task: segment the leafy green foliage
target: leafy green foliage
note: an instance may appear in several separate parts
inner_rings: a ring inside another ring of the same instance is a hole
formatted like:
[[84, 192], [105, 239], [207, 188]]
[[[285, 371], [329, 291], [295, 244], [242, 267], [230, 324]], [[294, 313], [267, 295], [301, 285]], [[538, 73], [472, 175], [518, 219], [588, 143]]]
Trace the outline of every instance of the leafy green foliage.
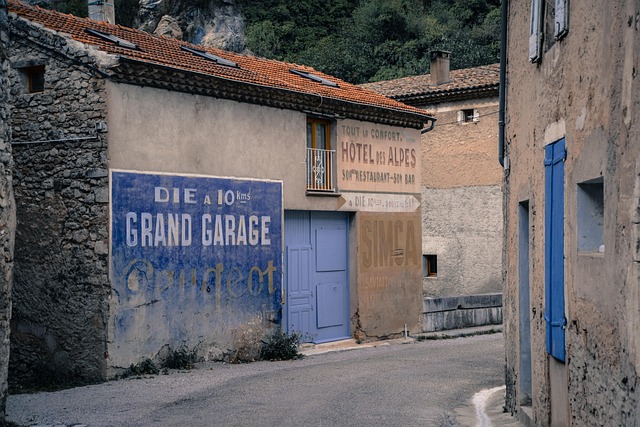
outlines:
[[300, 359], [304, 356], [298, 352], [298, 346], [301, 341], [301, 336], [296, 332], [290, 334], [277, 330], [269, 336], [267, 340], [263, 340], [261, 355], [261, 360], [276, 361], [285, 360]]
[[178, 349], [174, 350], [170, 349], [167, 356], [162, 364], [163, 368], [174, 369], [188, 370], [194, 368], [194, 365], [197, 361], [197, 355], [195, 350], [190, 350], [185, 346], [183, 346]]
[[500, 25], [500, 0], [330, 0], [320, 3], [309, 0], [241, 0], [240, 5], [246, 17], [249, 48], [260, 56], [304, 64], [354, 83], [389, 79], [429, 72], [429, 52], [436, 49], [452, 51], [451, 67], [456, 69], [498, 62]]

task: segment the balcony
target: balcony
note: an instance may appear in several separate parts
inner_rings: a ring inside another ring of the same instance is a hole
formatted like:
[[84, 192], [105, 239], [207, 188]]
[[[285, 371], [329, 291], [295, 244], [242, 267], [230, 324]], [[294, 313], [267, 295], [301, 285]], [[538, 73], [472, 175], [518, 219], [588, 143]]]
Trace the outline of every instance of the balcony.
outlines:
[[332, 193], [336, 192], [334, 173], [336, 158], [336, 151], [334, 150], [307, 148], [307, 157], [306, 161], [307, 171], [307, 181], [306, 185], [307, 191], [327, 192]]

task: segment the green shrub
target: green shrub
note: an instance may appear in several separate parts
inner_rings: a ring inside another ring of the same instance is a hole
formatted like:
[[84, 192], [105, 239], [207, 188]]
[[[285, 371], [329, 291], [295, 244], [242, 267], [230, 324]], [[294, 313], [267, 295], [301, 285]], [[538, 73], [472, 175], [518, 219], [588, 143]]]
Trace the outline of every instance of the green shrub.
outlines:
[[193, 369], [194, 365], [197, 361], [197, 357], [195, 349], [194, 350], [190, 350], [184, 345], [176, 350], [170, 349], [167, 356], [164, 361], [162, 365], [163, 368], [172, 369]]
[[262, 340], [261, 360], [266, 360], [273, 361], [299, 359], [305, 357], [298, 352], [298, 346], [302, 339], [301, 335], [295, 332], [290, 334], [276, 329], [267, 340]]

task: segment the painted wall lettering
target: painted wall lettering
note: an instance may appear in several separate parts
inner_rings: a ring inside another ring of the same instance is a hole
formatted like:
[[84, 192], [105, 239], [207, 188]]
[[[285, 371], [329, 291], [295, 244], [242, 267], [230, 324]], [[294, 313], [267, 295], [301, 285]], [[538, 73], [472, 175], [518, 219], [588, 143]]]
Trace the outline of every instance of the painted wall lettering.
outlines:
[[384, 125], [372, 126], [349, 120], [345, 120], [343, 125], [338, 128], [338, 146], [336, 147], [338, 163], [338, 185], [341, 190], [352, 191], [360, 191], [406, 193], [420, 193], [419, 180], [420, 172], [419, 135], [416, 131], [405, 129], [399, 129]]
[[418, 258], [418, 241], [415, 230], [419, 230], [419, 225], [413, 220], [405, 220], [365, 219], [361, 221], [360, 233], [361, 263], [364, 268], [384, 268], [406, 266], [416, 266]]
[[[147, 304], [185, 304], [179, 315], [187, 319], [203, 307], [220, 314], [224, 319], [227, 313], [237, 319], [239, 314], [254, 315], [264, 311], [279, 312], [282, 286], [282, 184], [278, 182], [111, 171], [112, 191], [111, 195], [112, 225], [111, 244], [113, 285], [121, 304], [118, 310], [122, 312]], [[169, 320], [160, 317], [154, 321], [165, 322]]]

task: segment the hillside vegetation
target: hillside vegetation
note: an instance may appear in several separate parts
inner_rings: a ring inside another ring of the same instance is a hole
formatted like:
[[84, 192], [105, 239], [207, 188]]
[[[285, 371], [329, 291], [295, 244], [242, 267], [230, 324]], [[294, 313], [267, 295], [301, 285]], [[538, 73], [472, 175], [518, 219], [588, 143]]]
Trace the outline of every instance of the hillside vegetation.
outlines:
[[[500, 25], [500, 0], [322, 0], [235, 0], [236, 5], [246, 22], [247, 47], [257, 55], [307, 65], [353, 83], [361, 83], [390, 79], [429, 72], [429, 52], [439, 48], [452, 52], [451, 67], [457, 69], [498, 62]], [[117, 23], [128, 26], [137, 26], [138, 0], [115, 0]], [[31, 2], [86, 17], [86, 0], [44, 0]], [[204, 8], [222, 0], [196, 0], [197, 6]]]

